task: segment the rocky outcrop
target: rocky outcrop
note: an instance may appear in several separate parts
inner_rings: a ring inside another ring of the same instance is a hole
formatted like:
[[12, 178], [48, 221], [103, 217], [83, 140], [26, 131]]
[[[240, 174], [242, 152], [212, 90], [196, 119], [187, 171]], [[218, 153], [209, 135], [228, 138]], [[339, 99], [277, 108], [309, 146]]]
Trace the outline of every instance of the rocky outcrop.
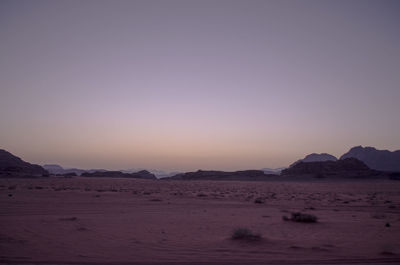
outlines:
[[29, 163], [24, 161], [20, 158], [4, 150], [0, 149], [0, 177], [37, 177], [48, 176], [48, 171], [38, 165]]
[[306, 156], [306, 157], [297, 161], [290, 165], [290, 167], [291, 167], [301, 162], [314, 162], [331, 161], [335, 161], [339, 160], [334, 156], [326, 153], [316, 154], [318, 153], [313, 153]]
[[230, 172], [220, 171], [207, 171], [199, 170], [195, 172], [189, 172], [178, 174], [174, 176], [163, 179], [182, 180], [265, 180], [275, 175], [266, 175], [263, 171], [259, 170], [250, 170]]
[[344, 159], [352, 157], [352, 158], [356, 158], [363, 162], [372, 169], [386, 171], [395, 171], [400, 172], [400, 150], [394, 151], [393, 152], [386, 150], [378, 150], [373, 147], [367, 147], [358, 146], [351, 148], [346, 154], [342, 155], [340, 159]]
[[361, 161], [355, 158], [348, 158], [343, 160], [333, 161], [311, 162], [301, 162], [289, 168], [282, 171], [281, 175], [286, 176], [308, 176], [321, 178], [326, 177], [345, 177], [343, 178], [352, 177], [378, 177], [384, 175], [380, 172], [375, 170], [371, 170], [366, 164]]
[[131, 173], [124, 173], [120, 171], [104, 171], [88, 172], [82, 173], [81, 177], [98, 177], [117, 178], [130, 178], [149, 179], [157, 179], [154, 174], [151, 173], [146, 170], [142, 170], [142, 171]]

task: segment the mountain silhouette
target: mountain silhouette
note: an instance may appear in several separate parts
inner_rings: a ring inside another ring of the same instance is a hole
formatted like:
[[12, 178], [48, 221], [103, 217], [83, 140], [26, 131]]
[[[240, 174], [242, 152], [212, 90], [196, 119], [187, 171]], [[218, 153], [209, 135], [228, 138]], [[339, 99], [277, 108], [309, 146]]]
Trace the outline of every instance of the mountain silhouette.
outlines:
[[313, 153], [306, 156], [306, 157], [295, 162], [290, 165], [289, 167], [292, 167], [297, 164], [301, 162], [312, 162], [331, 161], [335, 161], [339, 160], [334, 156], [326, 153], [316, 154], [318, 153]]
[[375, 170], [371, 170], [366, 164], [359, 160], [355, 158], [346, 158], [346, 159], [334, 161], [328, 161], [306, 162], [300, 162], [293, 166], [289, 168], [282, 171], [281, 175], [286, 176], [309, 176], [321, 178], [326, 177], [346, 178], [349, 177], [360, 177], [364, 178], [368, 177], [385, 176], [380, 172]]
[[378, 150], [373, 147], [367, 147], [358, 146], [351, 148], [346, 154], [342, 155], [340, 159], [344, 159], [352, 157], [364, 162], [368, 166], [372, 169], [386, 171], [395, 171], [400, 172], [400, 150], [392, 152], [387, 150]]
[[87, 172], [91, 173], [96, 172], [104, 172], [108, 170], [102, 169], [87, 169], [89, 170], [84, 169], [72, 168], [68, 168], [66, 169], [61, 166], [57, 164], [47, 164], [42, 166], [44, 167], [43, 168], [47, 170], [50, 174], [59, 175], [69, 175], [73, 173], [74, 173], [79, 176], [80, 175]]
[[0, 149], [0, 177], [35, 177], [48, 176], [48, 171], [42, 167], [38, 165], [29, 163], [24, 161], [20, 158], [3, 149]]

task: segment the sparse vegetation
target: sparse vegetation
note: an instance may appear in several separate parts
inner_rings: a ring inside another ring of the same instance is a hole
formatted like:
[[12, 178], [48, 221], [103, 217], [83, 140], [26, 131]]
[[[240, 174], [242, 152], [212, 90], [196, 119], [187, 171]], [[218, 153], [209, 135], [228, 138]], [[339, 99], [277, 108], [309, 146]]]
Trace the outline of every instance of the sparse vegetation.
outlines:
[[254, 201], [254, 203], [259, 204], [264, 204], [265, 203], [265, 199], [260, 197], [256, 198]]
[[241, 240], [254, 241], [258, 241], [262, 238], [260, 234], [254, 234], [250, 229], [244, 228], [238, 228], [234, 230], [233, 231], [231, 238], [233, 240]]
[[284, 215], [283, 217], [282, 215], [282, 220], [286, 221], [290, 221], [291, 219], [288, 217]]
[[292, 214], [291, 212], [291, 217], [284, 216], [282, 217], [284, 221], [290, 221], [306, 223], [313, 223], [317, 222], [318, 218], [315, 215], [298, 212], [293, 212]]
[[70, 217], [68, 218], [61, 218], [58, 220], [65, 221], [76, 221], [79, 219], [76, 217]]

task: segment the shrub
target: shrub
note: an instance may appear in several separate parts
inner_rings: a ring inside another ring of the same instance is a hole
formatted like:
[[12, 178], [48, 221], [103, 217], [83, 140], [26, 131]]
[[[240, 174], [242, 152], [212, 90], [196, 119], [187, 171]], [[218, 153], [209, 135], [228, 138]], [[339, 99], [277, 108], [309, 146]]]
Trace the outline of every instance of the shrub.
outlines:
[[253, 241], [257, 241], [261, 240], [261, 235], [259, 234], [255, 234], [250, 230], [246, 228], [238, 228], [234, 230], [233, 231], [231, 238], [231, 239], [236, 240], [244, 240]]
[[264, 204], [265, 203], [265, 199], [260, 197], [256, 198], [254, 201], [254, 203], [259, 204]]
[[286, 221], [290, 221], [291, 219], [290, 218], [286, 216], [282, 216], [282, 220]]
[[291, 214], [291, 218], [285, 217], [287, 216], [283, 216], [283, 220], [286, 221], [290, 221], [308, 223], [313, 223], [317, 222], [318, 218], [315, 216], [311, 214], [309, 214], [298, 212], [294, 212], [292, 213]]

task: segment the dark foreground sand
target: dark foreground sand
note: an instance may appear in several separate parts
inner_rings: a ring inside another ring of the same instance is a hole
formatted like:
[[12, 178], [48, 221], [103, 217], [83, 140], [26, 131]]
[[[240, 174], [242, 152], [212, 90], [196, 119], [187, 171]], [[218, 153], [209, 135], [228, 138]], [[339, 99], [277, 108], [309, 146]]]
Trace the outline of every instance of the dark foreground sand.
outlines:
[[[9, 264], [255, 264], [400, 264], [400, 181], [344, 181], [338, 182], [316, 181], [312, 182], [288, 181], [252, 182], [192, 181], [158, 181], [127, 179], [50, 178], [46, 179], [0, 179], [0, 263]], [[230, 240], [232, 230], [238, 227], [245, 227], [263, 235], [263, 240], [256, 242]], [[282, 215], [288, 215], [292, 210], [315, 214], [320, 220], [316, 224], [298, 223], [282, 220]], [[258, 198], [266, 203], [253, 203]]]

